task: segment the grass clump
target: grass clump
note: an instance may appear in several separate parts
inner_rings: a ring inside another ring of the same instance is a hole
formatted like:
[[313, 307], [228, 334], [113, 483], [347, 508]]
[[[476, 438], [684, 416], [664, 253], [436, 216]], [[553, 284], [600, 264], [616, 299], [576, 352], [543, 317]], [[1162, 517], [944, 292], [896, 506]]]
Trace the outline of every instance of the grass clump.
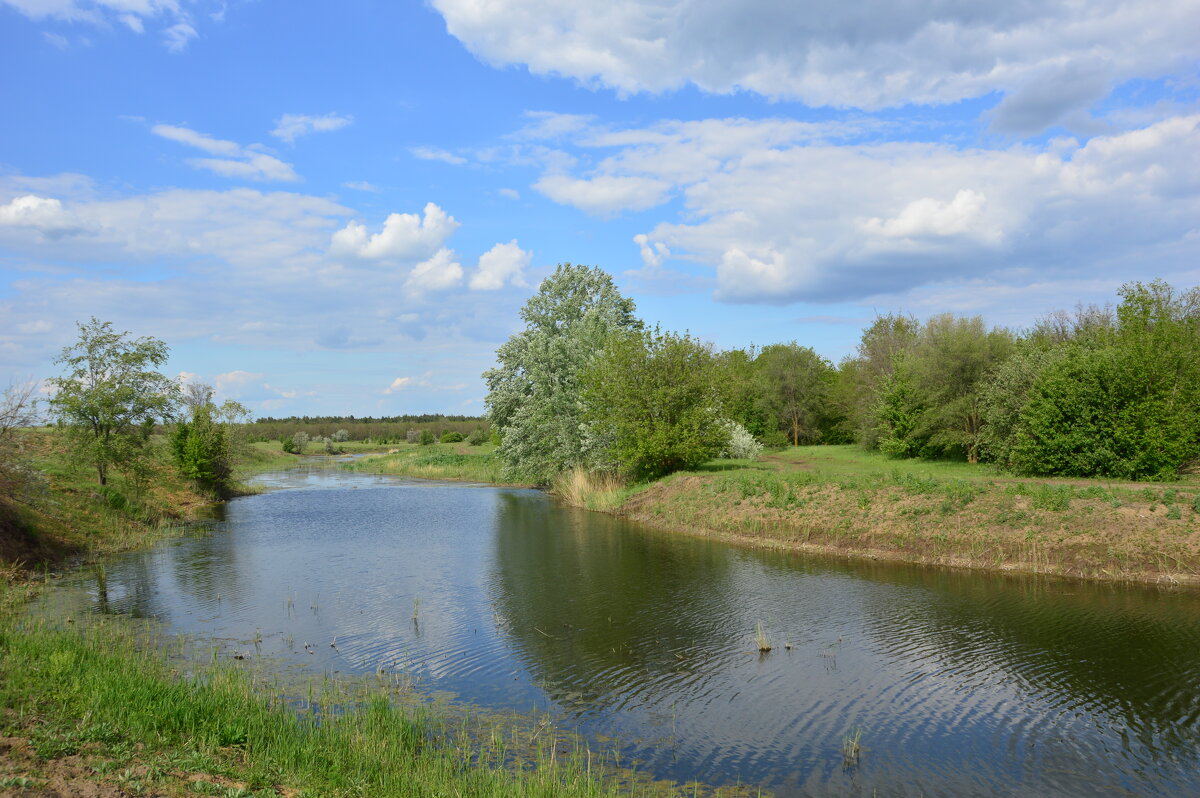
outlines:
[[773, 647], [770, 639], [764, 628], [763, 623], [760, 621], [756, 623], [755, 632], [755, 641], [758, 652], [766, 653], [771, 651]]

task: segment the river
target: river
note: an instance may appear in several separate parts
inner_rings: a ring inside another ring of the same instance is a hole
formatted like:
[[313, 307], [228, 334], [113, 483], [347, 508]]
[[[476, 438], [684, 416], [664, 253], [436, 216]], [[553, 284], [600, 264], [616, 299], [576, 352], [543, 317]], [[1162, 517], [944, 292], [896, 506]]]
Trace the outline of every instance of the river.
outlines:
[[[72, 578], [92, 611], [154, 617], [169, 631], [222, 640], [284, 666], [319, 673], [404, 673], [423, 690], [445, 692], [472, 706], [549, 713], [600, 748], [614, 748], [657, 778], [762, 786], [779, 795], [1200, 795], [1200, 592], [826, 559], [746, 549], [652, 530], [609, 516], [563, 507], [537, 491], [439, 483], [314, 468], [263, 475], [270, 492], [233, 500], [212, 532], [106, 560], [103, 583], [89, 570]], [[767, 654], [755, 649], [755, 627], [760, 623], [774, 646]], [[842, 741], [858, 732], [858, 761], [845, 760]]]

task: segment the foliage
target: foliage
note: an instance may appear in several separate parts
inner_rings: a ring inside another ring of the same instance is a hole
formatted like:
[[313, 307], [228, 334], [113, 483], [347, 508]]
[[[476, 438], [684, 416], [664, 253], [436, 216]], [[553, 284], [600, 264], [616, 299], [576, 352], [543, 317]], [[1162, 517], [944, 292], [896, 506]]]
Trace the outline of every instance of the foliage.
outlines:
[[716, 386], [717, 369], [711, 347], [685, 334], [663, 333], [657, 330], [612, 335], [605, 350], [583, 373], [585, 416], [597, 440], [605, 441], [606, 460], [621, 474], [636, 479], [653, 479], [680, 469], [694, 467], [714, 457], [729, 443], [728, 430], [721, 420], [720, 396]]
[[425, 446], [432, 445], [437, 441], [431, 430], [425, 429], [420, 431], [417, 441], [420, 445]]
[[584, 426], [585, 409], [581, 401], [580, 374], [614, 334], [640, 329], [633, 302], [620, 294], [609, 275], [598, 268], [561, 264], [542, 284], [520, 312], [526, 328], [509, 338], [497, 351], [498, 367], [486, 371], [488, 419], [501, 436], [499, 452], [511, 474], [547, 485], [558, 474], [577, 465], [596, 466], [606, 445]]
[[488, 433], [482, 428], [476, 428], [467, 436], [466, 440], [469, 445], [474, 446], [479, 446], [487, 442], [489, 438]]
[[115, 332], [110, 322], [101, 322], [93, 317], [87, 324], [78, 324], [79, 338], [75, 344], [64, 348], [55, 362], [66, 369], [65, 375], [48, 380], [57, 391], [50, 403], [52, 413], [69, 429], [73, 448], [78, 459], [95, 467], [100, 485], [107, 484], [110, 469], [117, 467], [134, 477], [143, 471], [149, 450], [146, 445], [156, 420], [169, 418], [178, 401], [179, 386], [156, 370], [168, 357], [167, 344], [152, 337], [130, 338], [128, 332]]
[[32, 465], [24, 449], [21, 429], [32, 426], [37, 420], [36, 401], [33, 397], [34, 387], [33, 382], [22, 385], [11, 385], [0, 398], [0, 509], [6, 503], [17, 501], [27, 501], [35, 491], [45, 486], [41, 475]]
[[1200, 289], [1178, 294], [1163, 282], [1137, 283], [1124, 286], [1115, 329], [1063, 344], [1060, 352], [1038, 375], [1023, 406], [1010, 459], [1012, 467], [1023, 473], [1114, 477], [1130, 479], [1172, 478], [1188, 463], [1200, 457], [1200, 357]]
[[235, 446], [232, 427], [248, 415], [247, 409], [235, 402], [227, 400], [221, 407], [215, 407], [208, 401], [192, 406], [190, 419], [179, 423], [171, 436], [171, 447], [176, 462], [184, 476], [194, 481], [201, 487], [219, 495], [228, 495], [233, 489], [233, 471], [235, 464]]
[[456, 443], [464, 441], [464, 437], [461, 433], [452, 431], [446, 433], [441, 436], [440, 441], [442, 443]]
[[334, 441], [339, 442], [345, 442], [349, 440], [349, 432], [345, 429], [338, 429], [332, 437]]
[[977, 462], [983, 437], [984, 417], [982, 392], [986, 376], [1011, 353], [1014, 338], [1007, 330], [999, 329], [988, 331], [980, 317], [962, 318], [945, 314], [930, 318], [920, 329], [907, 348], [895, 356], [892, 373], [881, 380], [879, 398], [875, 408], [877, 437], [879, 450], [894, 456], [965, 456], [968, 462]]
[[299, 455], [303, 455], [310, 440], [309, 435], [305, 432], [301, 431], [295, 433], [292, 437], [292, 447], [291, 452]]
[[877, 411], [877, 404], [885, 385], [892, 378], [897, 364], [916, 341], [920, 330], [920, 323], [911, 316], [892, 314], [877, 316], [863, 332], [855, 356], [844, 361], [841, 365], [832, 396], [837, 410], [844, 419], [844, 426], [858, 442], [869, 448], [877, 448], [881, 433]]
[[724, 424], [728, 437], [728, 441], [720, 456], [724, 458], [748, 460], [756, 460], [761, 454], [763, 447], [747, 429], [738, 422], [726, 420]]
[[810, 347], [803, 347], [794, 342], [765, 346], [754, 361], [759, 375], [759, 406], [773, 428], [783, 430], [793, 445], [818, 442], [822, 437], [822, 429], [827, 411], [827, 393], [833, 374], [833, 367]]

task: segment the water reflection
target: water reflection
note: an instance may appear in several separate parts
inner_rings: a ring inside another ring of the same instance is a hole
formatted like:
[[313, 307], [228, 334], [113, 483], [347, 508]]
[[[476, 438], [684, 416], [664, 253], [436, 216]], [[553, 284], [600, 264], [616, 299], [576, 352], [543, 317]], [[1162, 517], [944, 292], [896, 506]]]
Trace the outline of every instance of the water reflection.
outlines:
[[[848, 563], [745, 550], [646, 530], [614, 518], [555, 506], [541, 493], [407, 481], [327, 470], [269, 477], [279, 491], [231, 502], [222, 529], [109, 561], [103, 570], [81, 574], [94, 611], [159, 617], [176, 630], [211, 637], [234, 651], [258, 638], [254, 651], [315, 672], [404, 672], [428, 689], [449, 690], [469, 701], [512, 709], [550, 708], [604, 746], [616, 745], [662, 777], [767, 785], [785, 794], [979, 795], [1041, 793], [1199, 794], [1200, 597], [1193, 593], [990, 576], [874, 563]], [[864, 751], [857, 766], [844, 768], [840, 741], [859, 728]], [[761, 621], [776, 645], [765, 657], [754, 650], [753, 629]]]

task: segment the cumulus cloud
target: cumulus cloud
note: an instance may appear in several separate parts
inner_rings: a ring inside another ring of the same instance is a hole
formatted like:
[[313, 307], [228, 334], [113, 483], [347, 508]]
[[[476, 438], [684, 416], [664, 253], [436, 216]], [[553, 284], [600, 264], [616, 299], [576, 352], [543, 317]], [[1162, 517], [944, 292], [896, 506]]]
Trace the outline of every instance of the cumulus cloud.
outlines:
[[349, 256], [367, 259], [390, 259], [406, 261], [423, 260], [434, 255], [459, 226], [458, 222], [434, 203], [430, 202], [424, 207], [424, 215], [393, 213], [387, 217], [379, 233], [369, 234], [366, 226], [357, 222], [351, 222], [333, 235], [329, 250], [336, 256]]
[[522, 250], [515, 239], [505, 244], [498, 243], [480, 257], [477, 271], [472, 277], [469, 283], [469, 289], [489, 291], [501, 289], [506, 283], [516, 286], [527, 286], [523, 271], [528, 268], [532, 258], [532, 252]]
[[0, 205], [0, 226], [23, 227], [38, 231], [43, 237], [56, 238], [80, 232], [85, 228], [82, 221], [73, 213], [65, 209], [61, 201], [55, 198], [26, 195], [16, 197], [6, 204]]
[[331, 113], [320, 116], [297, 114], [285, 114], [277, 120], [275, 128], [271, 131], [271, 135], [290, 144], [294, 142], [296, 138], [316, 132], [328, 132], [337, 130], [349, 125], [353, 121], [353, 117]]
[[1200, 252], [1195, 223], [1200, 207], [1200, 115], [1175, 117], [1138, 129], [1077, 141], [1060, 139], [1041, 147], [1014, 144], [1000, 149], [965, 149], [923, 142], [836, 141], [836, 136], [774, 120], [707, 120], [619, 130], [582, 130], [574, 144], [579, 152], [604, 155], [584, 176], [570, 178], [570, 191], [548, 193], [556, 201], [592, 210], [622, 208], [621, 202], [581, 201], [609, 194], [613, 182], [652, 183], [660, 196], [682, 196], [684, 210], [634, 237], [647, 275], [670, 258], [709, 267], [717, 280], [716, 296], [724, 301], [786, 303], [795, 301], [856, 300], [962, 279], [989, 279], [1002, 273], [1076, 274], [1118, 273], [1138, 261], [1157, 257], [1156, 274], [1179, 270]]
[[238, 396], [245, 387], [249, 384], [262, 379], [264, 375], [260, 373], [249, 372], [244, 370], [235, 370], [219, 374], [214, 377], [214, 386], [217, 392], [229, 396]]
[[159, 124], [150, 128], [153, 134], [203, 151], [212, 155], [227, 156], [222, 158], [199, 158], [187, 159], [190, 165], [227, 177], [269, 182], [296, 182], [300, 180], [292, 165], [261, 151], [257, 146], [243, 147], [235, 142], [216, 138], [185, 127]]
[[417, 264], [412, 270], [405, 282], [405, 288], [411, 294], [417, 294], [433, 291], [442, 291], [460, 284], [464, 274], [462, 266], [454, 260], [456, 254], [451, 250], [443, 248], [439, 250], [429, 259]]
[[[541, 0], [432, 0], [451, 33], [480, 58], [495, 65], [522, 64], [536, 74], [559, 75], [626, 93], [670, 91], [690, 83], [708, 92], [729, 93], [746, 89], [771, 98], [798, 99], [810, 105], [875, 109], [913, 104], [949, 103], [1001, 91], [1012, 100], [996, 124], [1010, 130], [1032, 130], [1059, 120], [1070, 107], [1089, 103], [1120, 81], [1185, 73], [1200, 52], [1200, 7], [1190, 0], [1172, 0], [1151, 4], [1128, 0], [1083, 4], [1062, 0], [1033, 3], [977, 3], [907, 4], [873, 0], [857, 3], [828, 3], [800, 10], [784, 0], [750, 0], [738, 4], [718, 0], [616, 0], [604, 3], [546, 3]], [[1101, 64], [1099, 89], [1086, 70]], [[1048, 81], [1057, 84], [1050, 92], [1042, 91]]]

